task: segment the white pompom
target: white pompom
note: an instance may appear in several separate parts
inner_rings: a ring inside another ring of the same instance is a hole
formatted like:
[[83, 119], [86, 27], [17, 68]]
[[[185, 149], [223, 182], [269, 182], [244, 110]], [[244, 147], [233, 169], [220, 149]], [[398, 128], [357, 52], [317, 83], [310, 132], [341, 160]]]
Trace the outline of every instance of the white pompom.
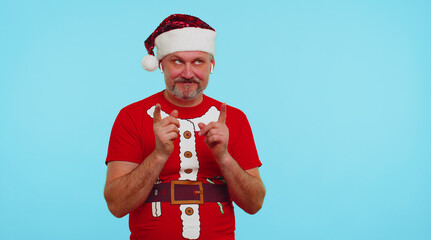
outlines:
[[153, 55], [146, 55], [141, 61], [141, 63], [144, 69], [148, 71], [155, 71], [158, 67], [159, 62], [157, 58]]

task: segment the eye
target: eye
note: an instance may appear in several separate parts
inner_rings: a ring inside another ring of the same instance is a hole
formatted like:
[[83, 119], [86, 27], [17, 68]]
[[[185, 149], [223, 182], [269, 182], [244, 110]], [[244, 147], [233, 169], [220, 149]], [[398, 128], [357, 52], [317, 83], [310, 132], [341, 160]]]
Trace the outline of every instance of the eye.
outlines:
[[178, 64], [182, 64], [182, 61], [178, 59], [177, 59], [173, 61], [175, 62], [173, 63]]
[[199, 65], [203, 63], [203, 61], [201, 60], [195, 60], [195, 64]]

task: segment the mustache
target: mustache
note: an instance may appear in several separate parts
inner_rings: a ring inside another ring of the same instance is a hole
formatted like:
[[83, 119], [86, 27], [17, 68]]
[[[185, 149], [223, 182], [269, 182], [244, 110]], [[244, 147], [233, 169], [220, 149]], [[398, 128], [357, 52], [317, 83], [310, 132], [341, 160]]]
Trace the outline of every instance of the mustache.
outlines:
[[200, 84], [201, 81], [195, 78], [185, 79], [187, 78], [176, 78], [178, 79], [174, 79], [174, 83], [195, 83]]

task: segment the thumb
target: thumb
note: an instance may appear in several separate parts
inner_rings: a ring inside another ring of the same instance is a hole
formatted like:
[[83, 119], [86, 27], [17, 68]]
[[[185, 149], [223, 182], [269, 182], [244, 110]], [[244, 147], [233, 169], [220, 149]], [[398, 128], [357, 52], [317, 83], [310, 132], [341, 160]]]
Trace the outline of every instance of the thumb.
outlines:
[[177, 118], [178, 116], [178, 111], [177, 110], [173, 110], [170, 115], [172, 117]]
[[205, 133], [210, 129], [204, 130], [204, 129], [207, 125], [203, 123], [198, 123], [198, 127], [200, 128], [199, 135], [200, 136], [207, 134]]

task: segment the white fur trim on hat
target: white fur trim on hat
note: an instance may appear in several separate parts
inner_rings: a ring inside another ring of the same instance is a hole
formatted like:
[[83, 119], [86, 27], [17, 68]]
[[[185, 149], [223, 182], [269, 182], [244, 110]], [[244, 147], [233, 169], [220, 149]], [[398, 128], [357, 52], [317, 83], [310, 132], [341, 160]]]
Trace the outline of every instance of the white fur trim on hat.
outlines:
[[206, 52], [214, 56], [215, 54], [215, 44], [216, 32], [212, 30], [200, 28], [191, 27], [184, 28], [171, 30], [161, 34], [155, 38], [155, 45], [157, 49], [157, 59], [160, 60], [165, 56], [172, 53], [180, 51], [201, 51]]

